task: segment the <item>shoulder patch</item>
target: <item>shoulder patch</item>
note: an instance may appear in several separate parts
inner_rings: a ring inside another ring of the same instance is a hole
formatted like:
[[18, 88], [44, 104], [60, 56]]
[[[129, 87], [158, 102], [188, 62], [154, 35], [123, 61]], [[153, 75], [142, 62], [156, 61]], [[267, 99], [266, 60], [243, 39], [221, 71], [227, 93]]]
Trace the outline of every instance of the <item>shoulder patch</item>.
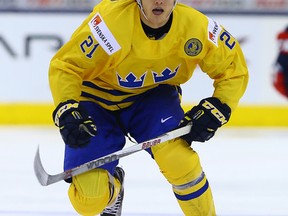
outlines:
[[215, 44], [218, 48], [218, 38], [222, 30], [222, 28], [219, 23], [213, 20], [208, 17], [207, 16], [208, 20], [208, 40]]
[[197, 56], [202, 50], [203, 46], [200, 40], [196, 38], [192, 38], [190, 39], [185, 43], [184, 48], [185, 53], [190, 56]]
[[117, 41], [105, 23], [103, 19], [99, 13], [95, 13], [97, 14], [90, 20], [88, 24], [93, 35], [100, 45], [105, 51], [108, 55], [111, 55], [116, 52], [121, 48]]

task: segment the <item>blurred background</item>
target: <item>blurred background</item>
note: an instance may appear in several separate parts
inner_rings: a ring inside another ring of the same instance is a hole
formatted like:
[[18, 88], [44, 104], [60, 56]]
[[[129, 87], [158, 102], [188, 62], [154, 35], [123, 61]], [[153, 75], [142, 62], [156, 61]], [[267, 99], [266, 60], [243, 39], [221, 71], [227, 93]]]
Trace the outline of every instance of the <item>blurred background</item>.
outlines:
[[[0, 93], [0, 124], [51, 124], [52, 100], [48, 84], [47, 73], [50, 59], [55, 53], [69, 38], [72, 33], [92, 9], [99, 0], [0, 0], [0, 62], [1, 66]], [[222, 24], [240, 42], [248, 64], [250, 75], [250, 80], [247, 91], [228, 125], [247, 126], [288, 126], [288, 99], [274, 88], [273, 84], [276, 60], [279, 54], [279, 42], [276, 36], [288, 27], [288, 0], [180, 0], [183, 2], [194, 7]], [[190, 82], [184, 85], [183, 106], [189, 107], [203, 98], [211, 95], [212, 89], [211, 81], [202, 73], [197, 71]]]
[[[284, 91], [279, 76], [281, 70], [277, 61], [280, 54], [288, 54], [288, 38], [278, 36], [288, 28], [288, 0], [178, 0], [199, 10], [222, 24], [241, 44], [249, 68], [250, 78], [247, 90], [240, 102], [238, 109], [234, 112], [230, 121], [207, 145], [195, 146], [202, 158], [203, 166], [210, 177], [210, 183], [215, 191], [215, 198], [219, 211], [219, 215], [253, 215], [288, 216], [288, 188], [287, 160], [288, 144], [288, 85]], [[49, 61], [55, 53], [66, 41], [98, 2], [94, 0], [0, 0], [0, 148], [0, 192], [0, 215], [75, 215], [66, 195], [67, 185], [63, 182], [45, 189], [39, 185], [33, 173], [33, 159], [37, 146], [41, 145], [40, 151], [45, 160], [44, 166], [51, 172], [61, 172], [64, 147], [58, 130], [53, 124], [51, 115], [54, 108], [48, 82], [48, 73]], [[140, 153], [139, 156], [133, 156], [122, 159], [130, 173], [127, 181], [128, 193], [132, 195], [128, 198], [124, 211], [127, 215], [181, 215], [172, 194], [165, 192], [169, 186], [162, 178], [153, 164], [146, 161], [147, 156]], [[213, 94], [212, 81], [197, 68], [192, 79], [183, 86], [183, 108], [188, 109], [200, 100]], [[163, 184], [166, 189], [162, 189]]]

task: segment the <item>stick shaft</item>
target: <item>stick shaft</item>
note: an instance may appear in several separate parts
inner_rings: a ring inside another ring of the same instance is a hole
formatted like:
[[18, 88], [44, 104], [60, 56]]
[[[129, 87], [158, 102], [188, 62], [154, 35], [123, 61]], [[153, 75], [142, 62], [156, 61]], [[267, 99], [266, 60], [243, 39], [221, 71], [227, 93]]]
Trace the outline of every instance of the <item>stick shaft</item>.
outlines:
[[40, 156], [39, 147], [38, 148], [34, 160], [34, 171], [36, 176], [38, 180], [41, 185], [45, 186], [64, 180], [88, 171], [103, 165], [109, 163], [137, 152], [151, 147], [173, 139], [180, 137], [190, 132], [191, 128], [191, 124], [186, 126], [182, 127], [166, 133], [158, 137], [132, 146], [115, 152], [99, 158], [88, 162], [83, 164], [79, 166], [54, 175], [51, 175], [46, 172], [42, 164]]

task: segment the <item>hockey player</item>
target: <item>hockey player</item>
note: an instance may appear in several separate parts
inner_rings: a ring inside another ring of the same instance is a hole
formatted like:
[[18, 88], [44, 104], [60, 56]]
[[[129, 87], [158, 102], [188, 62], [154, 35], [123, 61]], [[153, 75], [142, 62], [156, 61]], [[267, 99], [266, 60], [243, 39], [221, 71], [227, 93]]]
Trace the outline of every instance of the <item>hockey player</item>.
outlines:
[[280, 32], [277, 36], [277, 40], [279, 45], [279, 53], [275, 64], [275, 68], [273, 84], [276, 90], [280, 93], [287, 98], [288, 98], [288, 25], [287, 27], [284, 31]]
[[[216, 215], [211, 190], [197, 154], [190, 145], [192, 141], [204, 142], [210, 139], [219, 127], [227, 123], [232, 112], [236, 107], [247, 86], [248, 74], [245, 60], [238, 42], [223, 26], [194, 9], [173, 0], [102, 0], [74, 33], [71, 38], [57, 53], [51, 61], [49, 73], [50, 85], [56, 107], [52, 117], [59, 128], [65, 144], [64, 170], [69, 169], [123, 148], [125, 144], [125, 136], [128, 134], [138, 142], [142, 142], [158, 136], [166, 132], [193, 122], [193, 127], [188, 135], [152, 147], [147, 151], [158, 165], [161, 172], [172, 186], [175, 196], [185, 216], [205, 216]], [[82, 215], [121, 215], [121, 210], [124, 192], [123, 184], [124, 170], [117, 166], [119, 160], [76, 176], [71, 179], [68, 195], [75, 210]], [[214, 94], [200, 101], [200, 103], [185, 114], [181, 106], [181, 85], [190, 79], [197, 65], [214, 80]]]

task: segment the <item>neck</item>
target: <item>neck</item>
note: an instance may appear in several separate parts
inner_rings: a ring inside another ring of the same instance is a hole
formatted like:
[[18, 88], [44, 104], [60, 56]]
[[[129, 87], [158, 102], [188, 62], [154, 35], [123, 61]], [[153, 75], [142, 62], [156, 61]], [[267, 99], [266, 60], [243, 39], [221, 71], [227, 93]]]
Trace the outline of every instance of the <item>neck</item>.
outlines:
[[141, 23], [144, 31], [148, 38], [155, 40], [158, 40], [163, 38], [169, 31], [172, 23], [173, 15], [172, 13], [171, 15], [167, 21], [163, 26], [154, 28], [146, 24], [141, 20]]

